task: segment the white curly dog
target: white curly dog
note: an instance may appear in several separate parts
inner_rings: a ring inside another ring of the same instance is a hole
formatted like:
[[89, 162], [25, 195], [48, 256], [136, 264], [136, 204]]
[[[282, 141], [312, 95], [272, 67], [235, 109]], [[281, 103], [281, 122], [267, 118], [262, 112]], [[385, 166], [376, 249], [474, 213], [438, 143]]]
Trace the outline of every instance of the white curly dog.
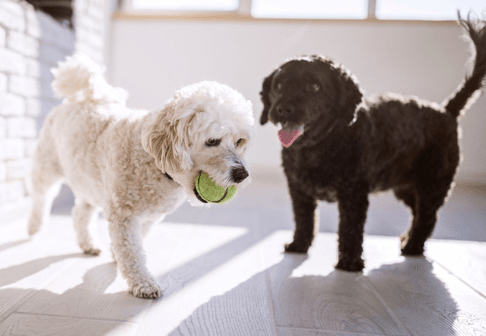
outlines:
[[124, 104], [128, 94], [123, 89], [111, 87], [103, 77], [103, 69], [84, 55], [76, 54], [52, 70], [55, 78], [51, 85], [57, 97], [64, 98], [63, 103], [51, 112], [44, 123], [32, 161], [32, 207], [28, 227], [30, 236], [35, 234], [49, 217], [52, 202], [63, 182], [70, 186], [75, 196], [75, 203], [72, 216], [79, 246], [86, 254], [99, 255], [100, 249], [94, 244], [89, 227], [101, 207], [109, 224], [112, 253], [122, 275], [127, 281], [131, 294], [143, 298], [158, 298], [163, 291], [147, 268], [142, 242], [151, 225], [171, 213], [187, 199], [194, 205], [203, 205], [204, 200], [198, 196], [195, 186], [195, 177], [201, 171], [206, 172], [218, 185], [242, 187], [249, 183], [249, 174], [244, 157], [254, 131], [252, 104], [238, 92], [225, 85], [208, 81], [187, 86], [177, 91], [161, 110], [153, 112], [130, 109]]

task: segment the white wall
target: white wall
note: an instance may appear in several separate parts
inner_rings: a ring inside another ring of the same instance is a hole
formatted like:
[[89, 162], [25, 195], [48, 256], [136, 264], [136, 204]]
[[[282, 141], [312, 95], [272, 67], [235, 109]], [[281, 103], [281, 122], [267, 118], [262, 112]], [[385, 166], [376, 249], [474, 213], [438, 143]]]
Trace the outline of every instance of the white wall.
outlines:
[[[262, 106], [258, 95], [263, 78], [288, 57], [303, 54], [324, 54], [343, 64], [357, 76], [367, 95], [389, 91], [414, 95], [427, 99], [440, 102], [454, 90], [464, 76], [464, 65], [468, 57], [468, 46], [460, 37], [462, 33], [458, 26], [446, 24], [416, 24], [353, 22], [347, 23], [327, 22], [255, 21], [209, 21], [187, 20], [149, 21], [116, 19], [113, 25], [111, 59], [109, 63], [112, 84], [128, 89], [130, 95], [129, 104], [135, 107], [154, 109], [160, 107], [179, 87], [203, 80], [214, 80], [225, 83], [238, 90], [254, 103], [255, 118], [257, 122], [257, 135], [250, 153], [249, 162], [257, 169], [267, 168], [280, 173], [280, 147], [276, 129], [273, 125], [260, 126], [258, 122]], [[486, 126], [486, 99], [484, 95], [461, 121], [463, 132], [461, 143], [464, 159], [457, 180], [486, 183], [486, 149], [484, 145]]]

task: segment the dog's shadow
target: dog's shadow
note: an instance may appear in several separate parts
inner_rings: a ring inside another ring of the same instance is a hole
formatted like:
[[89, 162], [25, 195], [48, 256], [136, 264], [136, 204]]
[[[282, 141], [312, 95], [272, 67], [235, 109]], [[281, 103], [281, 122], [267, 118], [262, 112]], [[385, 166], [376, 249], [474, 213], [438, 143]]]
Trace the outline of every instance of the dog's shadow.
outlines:
[[27, 238], [23, 238], [25, 239], [21, 239], [14, 241], [7, 242], [5, 243], [0, 245], [0, 252], [17, 246], [28, 242], [31, 240]]
[[[292, 276], [293, 272], [307, 260], [306, 256], [294, 254], [284, 254], [283, 259], [277, 264], [261, 272], [222, 295], [213, 297], [206, 303], [199, 307], [173, 331], [169, 335], [184, 335], [211, 334], [228, 323], [233, 328], [250, 331], [254, 334], [275, 334], [273, 318], [277, 327], [315, 329], [323, 331], [369, 334], [455, 335], [454, 323], [456, 322], [458, 309], [445, 285], [434, 273], [433, 264], [424, 258], [407, 258], [402, 262], [382, 266], [367, 273], [351, 273], [335, 270], [324, 276], [316, 275]], [[254, 286], [267, 277], [268, 288]], [[258, 311], [257, 308], [268, 307], [265, 311]]]
[[[73, 253], [63, 255], [41, 258], [0, 270], [0, 288], [0, 303], [5, 304], [4, 309], [0, 309], [0, 334], [6, 330], [22, 324], [22, 319], [36, 313], [38, 317], [38, 323], [42, 323], [44, 315], [59, 317], [57, 318], [46, 317], [45, 323], [50, 325], [49, 331], [61, 331], [65, 329], [70, 317], [74, 319], [95, 316], [99, 319], [104, 319], [103, 323], [92, 323], [88, 320], [81, 319], [77, 326], [81, 328], [77, 331], [77, 335], [102, 335], [107, 334], [120, 327], [127, 328], [127, 321], [144, 311], [147, 301], [136, 298], [125, 291], [121, 291], [113, 293], [104, 293], [117, 277], [117, 268], [115, 262], [107, 262], [89, 269], [84, 275], [81, 283], [59, 294], [46, 289], [37, 290], [32, 288], [27, 289], [6, 287], [10, 284], [34, 274], [62, 260], [72, 258], [91, 258], [91, 257]], [[110, 317], [110, 311], [114, 311], [119, 320], [114, 322]], [[109, 302], [108, 308], [99, 302]], [[6, 279], [5, 275], [16, 274], [12, 277]], [[73, 305], [73, 300], [79, 301]], [[17, 302], [12, 307], [11, 302]]]
[[[37, 273], [48, 267], [53, 264], [61, 261], [66, 259], [75, 258], [85, 258], [86, 255], [79, 253], [70, 253], [72, 254], [67, 254], [51, 256], [48, 256], [41, 258], [36, 259], [23, 263], [0, 269], [0, 288], [17, 282], [21, 280]], [[20, 240], [4, 245], [11, 245], [8, 247], [13, 247], [19, 245], [28, 241], [29, 240]]]

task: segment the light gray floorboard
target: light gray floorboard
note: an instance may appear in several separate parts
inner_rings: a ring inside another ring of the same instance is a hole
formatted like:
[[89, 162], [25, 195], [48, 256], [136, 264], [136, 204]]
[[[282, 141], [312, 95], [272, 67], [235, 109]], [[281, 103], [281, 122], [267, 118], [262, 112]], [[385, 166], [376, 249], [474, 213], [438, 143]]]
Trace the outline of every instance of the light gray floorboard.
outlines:
[[466, 242], [433, 240], [428, 243], [426, 253], [427, 257], [441, 265], [464, 282], [486, 297], [486, 243], [482, 242]]
[[92, 320], [64, 317], [26, 314], [13, 314], [0, 325], [0, 335], [46, 336], [128, 336], [132, 335], [136, 325], [132, 323], [115, 322], [111, 321]]
[[[337, 259], [337, 213], [335, 204], [321, 204], [321, 230], [307, 255], [283, 254], [283, 244], [291, 241], [294, 223], [286, 186], [255, 182], [249, 188], [239, 191], [234, 201], [228, 204], [209, 208], [192, 208], [186, 204], [150, 232], [144, 244], [149, 268], [164, 288], [164, 296], [158, 300], [144, 300], [129, 296], [125, 282], [117, 272], [109, 251], [106, 221], [98, 221], [102, 255], [98, 257], [89, 257], [82, 254], [76, 243], [70, 216], [54, 216], [34, 239], [27, 238], [25, 220], [0, 226], [0, 334], [41, 335], [226, 335], [336, 336], [393, 335], [486, 335], [485, 273], [486, 243], [432, 240], [427, 243], [426, 258], [404, 258], [400, 253], [398, 234], [404, 232], [409, 222], [408, 211], [389, 194], [373, 197], [368, 219], [364, 248], [366, 267], [363, 273], [347, 273], [333, 270]], [[434, 237], [486, 240], [486, 195], [462, 187], [456, 189], [442, 212]], [[69, 200], [62, 200], [57, 213], [70, 214]], [[375, 237], [369, 233], [388, 235]]]
[[[265, 267], [262, 261], [258, 232], [250, 225], [243, 229], [237, 225], [238, 219], [244, 213], [234, 210], [226, 217], [224, 213], [216, 218], [209, 216], [200, 220], [203, 224], [191, 226], [190, 233], [186, 236], [183, 247], [176, 252], [172, 268], [158, 278], [167, 285], [163, 299], [154, 303], [145, 315], [137, 331], [137, 335], [245, 335], [274, 335], [276, 331], [270, 306], [266, 277], [264, 273]], [[248, 215], [244, 216], [258, 224], [258, 218]], [[214, 226], [222, 223], [230, 223], [225, 226]]]
[[340, 332], [391, 335], [406, 335], [407, 333], [401, 324], [382, 302], [369, 285], [362, 273], [351, 273], [334, 270], [333, 266], [337, 260], [335, 252], [337, 248], [335, 235], [319, 234], [309, 253], [308, 257], [289, 254], [284, 255], [281, 262], [268, 270], [270, 279], [273, 298], [275, 306], [276, 322], [279, 327], [293, 327]]
[[448, 335], [486, 335], [486, 300], [468, 286], [440, 266], [423, 258], [404, 258], [404, 260], [390, 264], [386, 264], [377, 269], [372, 270], [365, 276], [411, 335], [423, 336]]
[[277, 335], [280, 336], [383, 336], [385, 335], [373, 334], [352, 333], [331, 331], [315, 330], [298, 328], [278, 327], [277, 330]]

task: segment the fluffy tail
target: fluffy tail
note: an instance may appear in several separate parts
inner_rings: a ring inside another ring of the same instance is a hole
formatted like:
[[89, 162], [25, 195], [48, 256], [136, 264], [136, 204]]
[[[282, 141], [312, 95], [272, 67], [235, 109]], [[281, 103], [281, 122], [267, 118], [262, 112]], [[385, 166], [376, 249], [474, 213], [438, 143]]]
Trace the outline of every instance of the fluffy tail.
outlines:
[[123, 89], [114, 87], [108, 84], [103, 76], [105, 69], [97, 64], [84, 54], [78, 53], [71, 57], [67, 57], [65, 62], [59, 62], [57, 68], [51, 70], [54, 76], [54, 80], [51, 85], [56, 97], [63, 98], [69, 102], [89, 102], [98, 104], [101, 103], [119, 103], [124, 104], [129, 94]]
[[481, 94], [481, 90], [484, 86], [484, 80], [486, 76], [486, 21], [481, 19], [475, 20], [470, 20], [470, 14], [467, 20], [462, 20], [458, 12], [459, 23], [464, 27], [473, 43], [474, 46], [475, 56], [473, 56], [474, 66], [472, 73], [466, 76], [465, 80], [461, 83], [457, 89], [443, 104], [446, 110], [456, 118], [460, 116], [461, 112], [465, 110], [474, 103]]

